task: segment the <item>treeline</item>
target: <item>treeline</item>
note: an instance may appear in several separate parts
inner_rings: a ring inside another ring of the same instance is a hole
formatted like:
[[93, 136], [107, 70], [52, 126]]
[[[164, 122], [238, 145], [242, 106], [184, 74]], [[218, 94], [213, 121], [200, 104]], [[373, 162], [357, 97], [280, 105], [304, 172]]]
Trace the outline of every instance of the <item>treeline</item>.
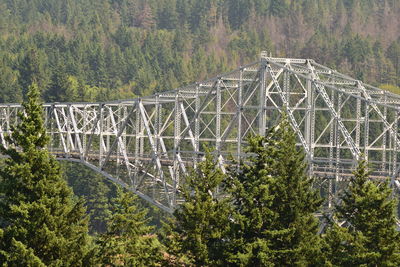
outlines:
[[368, 167], [365, 161], [361, 161], [332, 214], [319, 219], [315, 216], [322, 203], [319, 192], [312, 187], [313, 180], [307, 176], [304, 151], [296, 147], [296, 136], [285, 116], [277, 125], [268, 131], [265, 137], [255, 136], [249, 138], [247, 147], [248, 159], [244, 162], [236, 162], [224, 174], [209, 151], [180, 189], [185, 202], [175, 210], [174, 216], [165, 222], [162, 230], [156, 231], [150, 225], [147, 210], [138, 207], [137, 198], [131, 193], [117, 189], [103, 233], [90, 236], [87, 217], [82, 199], [76, 198], [64, 180], [58, 164], [45, 148], [48, 141], [43, 124], [43, 116], [39, 101], [39, 88], [34, 83], [28, 91], [28, 99], [23, 105], [26, 114], [20, 113], [20, 123], [8, 138], [9, 147], [0, 146], [2, 153], [9, 156], [0, 172], [0, 265], [5, 266], [400, 266], [400, 235], [396, 228], [395, 207], [397, 203], [387, 182], [376, 182], [368, 179]]
[[99, 101], [140, 96], [173, 88], [215, 75], [257, 59], [262, 50], [270, 51], [274, 56], [311, 58], [354, 77], [376, 85], [389, 84], [386, 89], [395, 90], [400, 83], [400, 34], [398, 30], [398, 18], [400, 11], [399, 1], [391, 0], [376, 1], [352, 0], [283, 1], [279, 0], [71, 0], [36, 1], [18, 0], [0, 0], [0, 102], [21, 102], [31, 81], [36, 79], [45, 101]]

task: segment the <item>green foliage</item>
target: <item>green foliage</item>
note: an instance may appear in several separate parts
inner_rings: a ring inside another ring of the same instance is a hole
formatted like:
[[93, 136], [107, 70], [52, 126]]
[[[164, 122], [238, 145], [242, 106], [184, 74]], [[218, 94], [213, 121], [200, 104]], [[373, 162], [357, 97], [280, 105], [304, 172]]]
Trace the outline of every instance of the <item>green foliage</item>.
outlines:
[[62, 165], [67, 178], [68, 184], [73, 188], [74, 194], [85, 199], [85, 202], [90, 219], [90, 233], [92, 234], [105, 232], [107, 227], [107, 222], [111, 215], [112, 200], [111, 199], [115, 197], [116, 186], [110, 182], [108, 182], [106, 178], [77, 163], [66, 163]]
[[[6, 267], [9, 263], [11, 266], [21, 266], [44, 267], [46, 266], [34, 253], [33, 249], [29, 248], [21, 242], [15, 240], [13, 237], [11, 240], [11, 244], [7, 244], [8, 247], [7, 252], [3, 251], [0, 251], [1, 255], [0, 256], [0, 260], [5, 258], [7, 262], [3, 263]], [[2, 240], [0, 236], [0, 243], [2, 247], [6, 244], [1, 244]]]
[[[45, 60], [44, 56], [35, 49], [30, 49], [26, 54], [22, 60], [19, 66], [20, 82], [21, 88], [24, 90], [28, 89], [30, 85], [34, 83], [38, 85], [40, 90], [45, 90], [48, 81], [46, 75], [44, 68], [44, 60]], [[26, 90], [24, 93], [26, 94]]]
[[267, 155], [272, 159], [269, 163], [269, 173], [274, 179], [271, 186], [273, 199], [272, 198], [271, 209], [275, 214], [275, 218], [271, 226], [272, 229], [280, 231], [283, 235], [273, 236], [271, 246], [277, 260], [278, 265], [285, 265], [302, 264], [320, 260], [320, 240], [317, 235], [318, 221], [314, 215], [322, 203], [318, 191], [312, 189], [312, 184], [313, 180], [308, 177], [304, 151], [296, 147], [296, 136], [289, 123], [288, 119], [284, 117], [281, 122], [268, 133], [266, 137], [267, 143]]
[[175, 218], [169, 221], [170, 227], [166, 225], [167, 229], [165, 237], [168, 248], [173, 257], [178, 257], [177, 264], [186, 260], [197, 266], [219, 266], [223, 264], [224, 260], [224, 239], [229, 225], [228, 220], [230, 212], [230, 206], [227, 199], [218, 191], [221, 184], [225, 177], [211, 153], [207, 150], [204, 161], [200, 162], [195, 170], [186, 178], [185, 183], [181, 188], [182, 197], [186, 201], [178, 207], [174, 214]]
[[150, 232], [154, 229], [148, 225], [147, 210], [138, 208], [137, 203], [137, 197], [130, 192], [122, 192], [120, 189], [115, 200], [113, 212], [107, 226], [107, 232], [98, 236], [97, 242], [99, 247], [97, 255], [102, 266], [159, 266], [162, 261], [161, 246], [155, 235]]
[[0, 185], [0, 190], [2, 198], [0, 204], [0, 224], [2, 229], [0, 247], [0, 262], [6, 262], [12, 266], [32, 265], [37, 266], [61, 266], [80, 266], [88, 263], [89, 248], [87, 218], [85, 218], [85, 210], [81, 202], [74, 199], [71, 190], [62, 178], [58, 164], [45, 148], [48, 141], [42, 119], [42, 109], [38, 102], [39, 94], [37, 86], [33, 84], [29, 89], [28, 100], [22, 104], [26, 115], [21, 112], [19, 115], [20, 123], [13, 129], [13, 133], [7, 137], [9, 148], [1, 146], [1, 152], [10, 157], [5, 161], [5, 165], [0, 171], [1, 180]]
[[349, 186], [341, 198], [341, 203], [335, 207], [337, 220], [343, 222], [342, 228], [334, 223], [327, 232], [326, 239], [329, 248], [328, 257], [334, 265], [343, 266], [353, 266], [357, 265], [374, 266], [399, 266], [400, 262], [400, 251], [399, 234], [396, 228], [396, 219], [395, 214], [396, 200], [391, 197], [392, 192], [387, 183], [379, 184], [368, 179], [367, 165], [365, 161], [360, 161]]
[[311, 187], [311, 181], [306, 174], [306, 165], [304, 161], [304, 152], [296, 148], [296, 142], [295, 135], [285, 117], [279, 124], [268, 132], [266, 137], [257, 136], [249, 138], [249, 146], [246, 153], [251, 153], [248, 159], [249, 163], [243, 162], [232, 174], [233, 178], [229, 185], [235, 209], [234, 220], [231, 235], [230, 261], [235, 264], [263, 266], [274, 265], [280, 266], [301, 265], [323, 261], [321, 250], [321, 241], [317, 233], [318, 222], [312, 213], [317, 211], [321, 203], [320, 197]]
[[[141, 96], [171, 89], [218, 74], [224, 71], [256, 60], [261, 50], [268, 50], [274, 56], [284, 56], [310, 58], [357, 78], [362, 78], [375, 85], [386, 84], [400, 85], [399, 42], [397, 32], [392, 29], [397, 21], [395, 15], [388, 16], [385, 10], [391, 10], [391, 14], [399, 14], [399, 7], [391, 0], [376, 1], [348, 0], [329, 1], [325, 0], [308, 1], [268, 0], [124, 0], [112, 1], [100, 0], [95, 3], [91, 0], [55, 0], [45, 4], [40, 1], [12, 1], [0, 0], [0, 100], [4, 102], [19, 102], [33, 80], [38, 84], [46, 101], [100, 101]], [[281, 27], [265, 27], [265, 25], [286, 25]], [[380, 47], [379, 57], [373, 47]], [[385, 32], [385, 40], [381, 40], [382, 32]], [[372, 28], [368, 25], [381, 25]]]
[[269, 12], [273, 15], [278, 15], [276, 16], [283, 15], [287, 12], [288, 8], [288, 6], [287, 1], [281, 0], [271, 0], [270, 6], [269, 8]]

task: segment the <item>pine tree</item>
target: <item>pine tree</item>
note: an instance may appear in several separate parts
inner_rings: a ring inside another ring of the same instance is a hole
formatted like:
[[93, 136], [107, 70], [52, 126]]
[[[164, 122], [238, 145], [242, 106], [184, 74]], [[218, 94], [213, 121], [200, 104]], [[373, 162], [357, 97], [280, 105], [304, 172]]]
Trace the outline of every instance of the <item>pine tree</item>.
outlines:
[[[16, 241], [14, 238], [11, 240], [11, 244], [7, 244], [8, 248], [7, 252], [0, 250], [0, 260], [4, 261], [2, 266], [7, 266], [5, 262], [6, 261], [9, 263], [14, 264], [18, 263], [19, 266], [46, 267], [43, 263], [38, 257], [34, 255], [33, 249], [27, 247], [22, 242]], [[0, 242], [0, 246], [5, 246], [5, 244], [1, 243], [3, 240], [3, 230], [0, 229]]]
[[19, 66], [19, 73], [20, 75], [19, 80], [21, 87], [23, 90], [23, 95], [26, 96], [27, 90], [32, 83], [37, 83], [39, 87], [42, 91], [46, 88], [48, 81], [44, 66], [44, 62], [43, 55], [39, 53], [39, 51], [35, 48], [30, 48], [27, 52]]
[[241, 162], [238, 169], [231, 170], [227, 186], [230, 192], [235, 211], [232, 216], [233, 220], [229, 234], [229, 239], [227, 256], [227, 260], [230, 264], [242, 266], [269, 266], [273, 264], [272, 253], [270, 247], [270, 242], [265, 233], [271, 224], [274, 214], [270, 207], [272, 203], [272, 198], [270, 185], [272, 184], [272, 177], [266, 167], [269, 165], [269, 158], [264, 146], [266, 139], [260, 136], [256, 136], [248, 139], [248, 144], [247, 153], [254, 153], [255, 155], [249, 157], [245, 162]]
[[268, 143], [266, 148], [268, 156], [271, 158], [269, 165], [269, 173], [273, 178], [273, 182], [271, 186], [271, 193], [273, 197], [271, 207], [275, 217], [270, 228], [281, 233], [277, 236], [271, 235], [271, 247], [275, 259], [275, 263], [279, 266], [311, 263], [314, 261], [322, 261], [321, 254], [321, 240], [317, 233], [319, 223], [314, 214], [320, 207], [322, 200], [317, 191], [312, 189], [312, 184], [313, 180], [308, 177], [304, 151], [296, 147], [296, 137], [286, 116], [284, 116], [280, 124], [269, 132], [266, 137]]
[[258, 136], [249, 138], [247, 151], [249, 158], [236, 170], [232, 171], [232, 180], [228, 186], [231, 188], [232, 198], [236, 210], [231, 236], [230, 261], [236, 264], [262, 266], [275, 265], [279, 266], [304, 265], [318, 260], [322, 260], [320, 239], [317, 233], [318, 222], [312, 214], [318, 210], [322, 200], [311, 187], [312, 180], [306, 176], [306, 165], [304, 161], [304, 152], [296, 147], [296, 139], [288, 121], [285, 117], [278, 125], [269, 131], [266, 137]]
[[334, 223], [327, 232], [326, 239], [329, 249], [328, 256], [334, 265], [339, 265], [392, 266], [400, 266], [400, 251], [399, 234], [396, 229], [396, 221], [395, 214], [396, 200], [391, 197], [392, 192], [387, 183], [379, 184], [368, 179], [369, 174], [366, 163], [363, 159], [359, 164], [356, 170], [348, 188], [344, 193], [341, 199], [341, 203], [335, 207], [335, 215], [339, 221], [343, 221], [342, 228]]
[[69, 100], [73, 100], [71, 96], [71, 95], [68, 94], [67, 90], [69, 81], [68, 80], [68, 76], [66, 72], [66, 67], [63, 63], [59, 63], [57, 67], [53, 69], [51, 79], [48, 90], [47, 90], [45, 95], [46, 101], [55, 102], [55, 101], [60, 102]]
[[178, 265], [188, 259], [189, 262], [198, 266], [218, 266], [223, 264], [223, 260], [224, 238], [228, 229], [229, 206], [228, 199], [220, 197], [221, 191], [218, 195], [218, 188], [226, 177], [218, 166], [208, 149], [204, 161], [199, 163], [196, 170], [186, 177], [185, 184], [181, 189], [181, 193], [185, 202], [178, 207], [174, 213], [174, 219], [168, 222], [171, 226], [169, 231], [167, 231], [167, 242], [170, 252], [173, 256], [178, 257]]
[[[0, 240], [0, 262], [6, 262], [11, 266], [22, 266], [29, 261], [37, 262], [33, 265], [39, 266], [43, 264], [50, 266], [80, 266], [88, 263], [89, 258], [88, 237], [88, 223], [82, 203], [74, 199], [71, 190], [62, 178], [58, 163], [48, 152], [45, 148], [48, 141], [42, 118], [42, 107], [38, 104], [39, 94], [37, 86], [33, 84], [29, 89], [27, 101], [23, 103], [24, 112], [19, 114], [20, 123], [14, 128], [12, 134], [6, 138], [10, 147], [1, 146], [1, 152], [9, 157], [5, 162], [5, 166], [0, 171], [0, 190], [1, 194], [0, 211], [0, 225], [3, 230]], [[22, 253], [24, 257], [15, 256]]]
[[152, 234], [153, 227], [148, 226], [147, 209], [138, 208], [137, 204], [138, 200], [136, 196], [131, 192], [123, 192], [119, 190], [117, 196], [114, 200], [114, 211], [109, 221], [107, 232], [99, 236], [97, 242], [99, 246], [98, 255], [100, 261], [103, 266], [159, 266], [162, 261], [161, 245], [155, 235]]
[[74, 194], [85, 199], [88, 214], [90, 215], [89, 234], [104, 233], [106, 230], [108, 220], [111, 215], [110, 205], [111, 199], [114, 195], [116, 185], [110, 182], [99, 174], [95, 173], [81, 164], [68, 162], [70, 163], [63, 164], [67, 178], [68, 184], [72, 187]]
[[0, 102], [4, 103], [5, 102], [13, 102], [11, 103], [20, 102], [22, 99], [22, 91], [19, 87], [18, 82], [18, 72], [9, 67], [2, 65], [4, 66], [0, 66]]

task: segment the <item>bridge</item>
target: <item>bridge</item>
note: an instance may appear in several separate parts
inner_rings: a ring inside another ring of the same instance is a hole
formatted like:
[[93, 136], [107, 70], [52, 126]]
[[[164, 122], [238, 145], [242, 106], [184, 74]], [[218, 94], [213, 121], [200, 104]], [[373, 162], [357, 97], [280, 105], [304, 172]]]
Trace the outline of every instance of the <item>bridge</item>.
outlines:
[[[43, 105], [47, 132], [51, 138], [48, 149], [59, 159], [80, 162], [134, 192], [144, 199], [168, 212], [172, 212], [181, 201], [179, 187], [189, 172], [204, 156], [204, 145], [212, 147], [219, 165], [223, 170], [232, 157], [237, 160], [245, 158], [244, 149], [247, 135], [263, 134], [279, 120], [281, 114], [285, 111], [298, 140], [298, 145], [304, 149], [309, 166], [308, 174], [317, 178], [316, 184], [327, 198], [326, 205], [330, 206], [337, 193], [343, 187], [359, 159], [365, 157], [373, 169], [371, 179], [389, 179], [393, 187], [400, 187], [399, 174], [399, 151], [400, 146], [399, 129], [400, 96], [371, 86], [308, 59], [274, 58], [263, 52], [260, 60], [214, 78], [173, 90], [135, 99], [95, 103], [48, 103]], [[10, 126], [18, 121], [17, 113], [22, 109], [20, 104], [0, 104], [0, 141], [7, 147], [4, 136], [10, 133]]]

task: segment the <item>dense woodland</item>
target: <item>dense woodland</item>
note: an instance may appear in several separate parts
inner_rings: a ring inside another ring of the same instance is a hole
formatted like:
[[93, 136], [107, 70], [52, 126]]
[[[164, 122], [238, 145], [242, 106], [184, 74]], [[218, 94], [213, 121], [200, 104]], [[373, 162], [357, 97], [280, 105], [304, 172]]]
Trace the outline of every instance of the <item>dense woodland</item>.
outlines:
[[51, 0], [0, 0], [0, 102], [20, 102], [27, 87], [35, 76], [45, 101], [98, 101], [147, 95], [159, 91], [171, 89], [218, 74], [256, 60], [262, 50], [270, 51], [273, 56], [312, 58], [344, 73], [378, 86], [392, 84], [385, 87], [396, 91], [395, 85], [400, 86], [400, 24], [399, 20], [400, 4], [397, 0], [300, 0], [296, 1], [282, 0]]
[[[0, 102], [21, 102], [29, 98], [25, 105], [28, 114], [9, 141], [22, 149], [21, 153], [2, 147], [1, 153], [11, 156], [0, 167], [0, 266], [210, 266], [353, 266], [365, 264], [369, 266], [400, 266], [400, 238], [395, 229], [395, 202], [387, 185], [368, 181], [368, 167], [362, 161], [333, 216], [317, 220], [313, 214], [321, 209], [321, 200], [318, 193], [311, 188], [312, 180], [305, 176], [304, 153], [295, 147], [294, 135], [285, 119], [265, 137], [254, 137], [248, 140], [248, 152], [255, 156], [248, 162], [235, 165], [225, 175], [219, 170], [209, 153], [181, 190], [186, 202], [171, 217], [82, 166], [72, 163], [58, 164], [42, 149], [46, 143], [37, 102], [96, 101], [132, 98], [174, 88], [222, 73], [258, 59], [261, 50], [269, 51], [274, 56], [309, 58], [376, 86], [400, 93], [400, 1], [394, 0], [93, 0], [0, 0]], [[322, 223], [327, 227], [319, 231]], [[346, 224], [337, 224], [345, 219]]]

